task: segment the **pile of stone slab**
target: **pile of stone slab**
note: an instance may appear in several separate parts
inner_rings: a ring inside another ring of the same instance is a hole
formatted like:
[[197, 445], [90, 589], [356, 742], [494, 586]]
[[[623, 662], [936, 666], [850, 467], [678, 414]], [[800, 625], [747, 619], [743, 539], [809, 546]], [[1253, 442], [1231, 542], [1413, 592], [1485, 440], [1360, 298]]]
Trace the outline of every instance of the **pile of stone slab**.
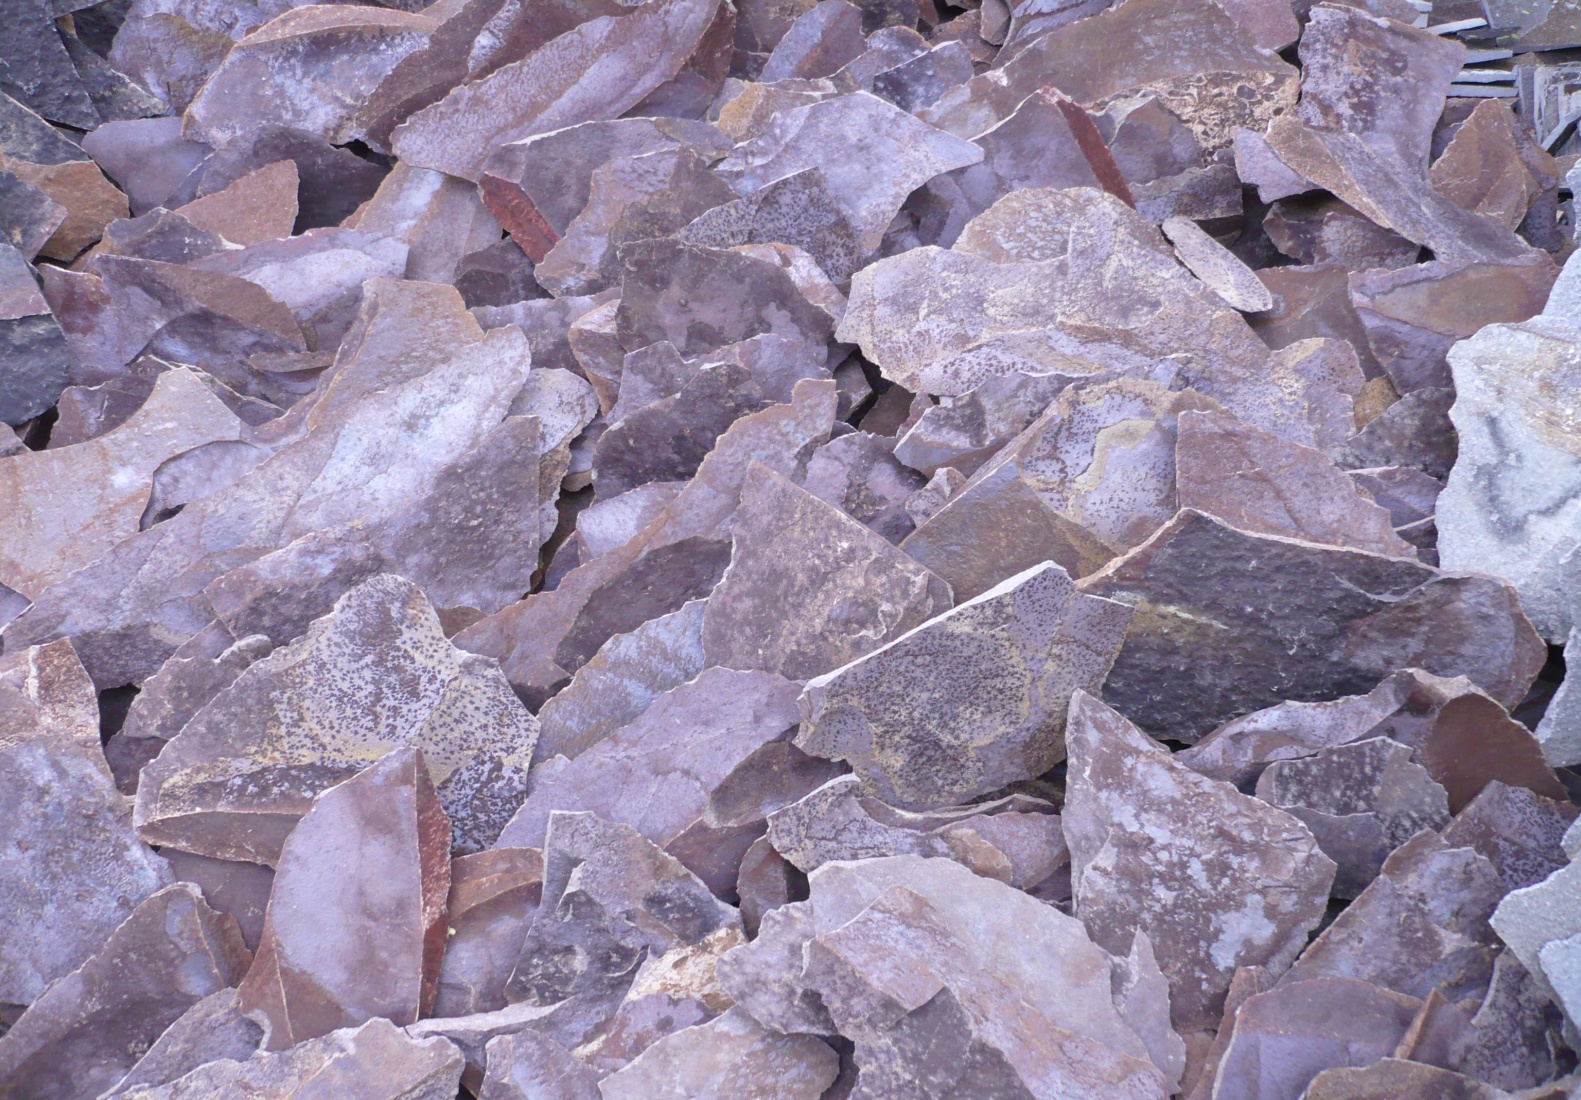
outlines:
[[1581, 1083], [1581, 697], [1563, 671], [1581, 660], [1581, 261], [1575, 262], [1562, 80], [1541, 115], [1526, 83], [1574, 14], [1396, 0], [422, 0], [0, 0], [0, 978], [0, 1100], [1561, 1100]]

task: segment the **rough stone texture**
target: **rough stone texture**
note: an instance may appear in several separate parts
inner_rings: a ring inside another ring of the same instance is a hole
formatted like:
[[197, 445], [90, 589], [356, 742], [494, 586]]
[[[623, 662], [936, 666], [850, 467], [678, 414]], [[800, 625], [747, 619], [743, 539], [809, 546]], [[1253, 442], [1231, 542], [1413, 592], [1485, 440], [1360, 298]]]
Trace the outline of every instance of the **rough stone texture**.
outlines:
[[233, 920], [210, 909], [193, 886], [177, 883], [147, 897], [81, 966], [50, 986], [0, 1038], [0, 1087], [13, 1095], [48, 1100], [94, 1096], [118, 1083], [168, 1026], [199, 1001], [236, 983], [251, 959]]
[[[404, 748], [319, 795], [282, 846], [257, 957], [239, 989], [242, 1010], [265, 1027], [265, 1049], [280, 1050], [380, 1016], [401, 1024], [413, 1023], [433, 1005], [446, 938], [446, 908], [451, 879], [449, 856], [450, 829], [419, 750]], [[345, 866], [346, 852], [358, 853], [354, 867]]]
[[[1508, 584], [1485, 575], [1442, 573], [1418, 562], [1243, 532], [1188, 509], [1135, 550], [1079, 584], [1082, 592], [1134, 604], [1139, 610], [1104, 687], [1104, 697], [1153, 733], [1192, 742], [1228, 718], [1286, 700], [1313, 701], [1368, 689], [1396, 668], [1416, 666], [1440, 676], [1464, 675], [1497, 700], [1510, 705], [1522, 697], [1544, 660], [1541, 643]], [[1185, 664], [1197, 670], [1189, 683], [1159, 673]], [[1235, 593], [1257, 589], [1256, 600], [1246, 601]]]
[[763, 465], [748, 470], [734, 522], [731, 560], [705, 611], [701, 637], [707, 663], [742, 669], [762, 668], [798, 680], [822, 674], [858, 658], [947, 609], [952, 601], [948, 585], [885, 539]]
[[131, 828], [130, 807], [117, 791], [99, 744], [99, 710], [91, 684], [67, 641], [0, 657], [0, 777], [0, 897], [12, 918], [0, 933], [0, 1003], [29, 1005], [38, 999], [50, 984], [80, 966], [132, 912], [137, 904], [173, 880], [166, 862], [143, 845]]
[[1049, 562], [1012, 578], [848, 665], [810, 680], [800, 700], [802, 723], [796, 744], [810, 754], [847, 761], [878, 798], [905, 809], [926, 809], [965, 802], [1016, 781], [1038, 777], [1064, 757], [1061, 733], [1072, 691], [1097, 690], [1122, 641], [1131, 616], [1123, 605], [1081, 596], [1062, 569]]
[[327, 1088], [346, 1100], [451, 1100], [457, 1094], [464, 1060], [454, 1045], [439, 1037], [416, 1041], [385, 1019], [374, 1019], [356, 1028], [343, 1029], [280, 1052], [261, 1052], [243, 1061], [219, 1060], [200, 1067], [166, 1085], [133, 1089], [122, 1095], [128, 1100], [194, 1100], [222, 1095], [243, 1096], [260, 1100], [295, 1100]]
[[1170, 983], [1172, 1020], [1181, 1028], [1212, 1026], [1218, 1020], [1233, 972], [1239, 966], [1262, 966], [1277, 974], [1289, 966], [1322, 916], [1336, 868], [1299, 819], [1187, 769], [1125, 719], [1082, 691], [1074, 696], [1066, 738], [1070, 764], [1063, 824], [1071, 852], [1076, 911], [1098, 943], [1117, 953], [1138, 931], [1145, 932]]
[[[386, 575], [369, 581], [340, 599], [331, 615], [316, 621], [302, 639], [253, 664], [200, 711], [142, 774], [135, 820], [144, 838], [202, 854], [274, 864], [289, 832], [317, 794], [394, 749], [409, 745], [423, 751], [461, 852], [490, 845], [524, 796], [537, 723], [515, 698], [492, 661], [456, 650], [444, 637], [437, 616], [414, 584]], [[403, 685], [396, 695], [386, 689], [391, 683]]]

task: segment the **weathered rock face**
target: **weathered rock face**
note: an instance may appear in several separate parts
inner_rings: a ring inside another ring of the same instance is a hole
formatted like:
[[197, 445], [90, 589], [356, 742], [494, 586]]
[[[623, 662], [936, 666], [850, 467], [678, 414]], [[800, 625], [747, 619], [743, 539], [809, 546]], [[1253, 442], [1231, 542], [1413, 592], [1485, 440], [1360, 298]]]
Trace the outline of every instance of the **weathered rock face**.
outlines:
[[1123, 605], [1082, 596], [1062, 570], [1050, 563], [1015, 577], [906, 634], [880, 650], [809, 682], [800, 703], [804, 720], [796, 744], [811, 754], [847, 761], [879, 799], [913, 810], [962, 803], [1018, 780], [1036, 778], [1063, 757], [1062, 733], [1070, 694], [1079, 689], [1096, 690], [1122, 640], [1131, 616]]
[[383, 575], [351, 591], [299, 641], [250, 666], [195, 715], [141, 778], [136, 819], [141, 836], [200, 854], [274, 864], [291, 829], [318, 793], [395, 748], [410, 746], [423, 751], [460, 851], [477, 850], [491, 843], [524, 797], [536, 726], [491, 661], [458, 651], [445, 639], [437, 616], [414, 584]]
[[[280, 854], [257, 958], [239, 990], [242, 1009], [265, 1026], [265, 1048], [278, 1051], [381, 1016], [400, 1024], [413, 1023], [433, 1006], [446, 939], [446, 908], [450, 885], [450, 829], [419, 750], [404, 748], [321, 794], [288, 836]], [[355, 853], [355, 866], [345, 866], [347, 853]]]
[[1071, 855], [1076, 912], [1097, 942], [1116, 952], [1140, 931], [1146, 934], [1170, 983], [1172, 1018], [1182, 1029], [1210, 1026], [1217, 1020], [1235, 968], [1260, 965], [1278, 974], [1291, 964], [1322, 917], [1336, 868], [1299, 819], [1189, 770], [1124, 718], [1082, 691], [1073, 700], [1066, 736], [1070, 759], [1067, 798], [1062, 820]]
[[[1229, 717], [1288, 699], [1311, 701], [1368, 689], [1396, 668], [1413, 665], [1442, 676], [1462, 675], [1509, 706], [1523, 695], [1543, 662], [1541, 641], [1521, 610], [1514, 588], [1487, 575], [1443, 573], [1418, 562], [1240, 531], [1201, 513], [1184, 511], [1145, 543], [1079, 584], [1082, 592], [1133, 604], [1139, 609], [1104, 687], [1104, 698], [1154, 733], [1192, 742]], [[1197, 670], [1189, 684], [1161, 672], [1185, 662]], [[1413, 623], [1412, 633], [1400, 634], [1393, 624]]]

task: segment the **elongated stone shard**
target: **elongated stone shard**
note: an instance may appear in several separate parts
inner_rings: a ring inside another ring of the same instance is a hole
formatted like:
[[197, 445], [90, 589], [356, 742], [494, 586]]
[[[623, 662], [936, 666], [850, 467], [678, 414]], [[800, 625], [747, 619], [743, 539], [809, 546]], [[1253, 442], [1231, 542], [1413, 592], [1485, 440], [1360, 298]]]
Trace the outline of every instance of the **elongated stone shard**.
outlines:
[[446, 910], [450, 884], [450, 825], [436, 797], [421, 750], [401, 749], [319, 795], [282, 845], [257, 958], [239, 988], [241, 1008], [265, 1027], [264, 1047], [277, 1051], [381, 1016], [401, 1025], [413, 1023], [433, 1006], [446, 938]]
[[1066, 807], [1062, 819], [1071, 853], [1076, 912], [1097, 941], [1117, 953], [1137, 931], [1145, 932], [1170, 983], [1172, 1020], [1183, 1029], [1216, 1023], [1235, 968], [1260, 965], [1277, 974], [1290, 966], [1323, 915], [1336, 867], [1297, 818], [1189, 770], [1119, 714], [1080, 690], [1073, 698], [1066, 738], [1070, 760]]
[[[316, 621], [302, 639], [253, 664], [205, 706], [142, 774], [135, 819], [143, 836], [199, 854], [274, 864], [289, 833], [319, 793], [399, 746], [422, 749], [461, 852], [490, 846], [523, 798], [538, 723], [518, 702], [493, 661], [456, 650], [445, 638], [433, 609], [411, 582], [384, 574], [342, 596], [331, 615]], [[399, 694], [390, 694], [389, 684], [403, 685]]]
[[811, 754], [847, 761], [881, 800], [912, 810], [953, 805], [1045, 772], [1064, 756], [1063, 733], [1067, 706], [1074, 690], [1097, 690], [1123, 640], [1132, 613], [1122, 605], [1081, 596], [1060, 567], [1046, 562], [911, 630], [883, 648], [809, 682], [799, 702], [803, 720], [796, 744]]

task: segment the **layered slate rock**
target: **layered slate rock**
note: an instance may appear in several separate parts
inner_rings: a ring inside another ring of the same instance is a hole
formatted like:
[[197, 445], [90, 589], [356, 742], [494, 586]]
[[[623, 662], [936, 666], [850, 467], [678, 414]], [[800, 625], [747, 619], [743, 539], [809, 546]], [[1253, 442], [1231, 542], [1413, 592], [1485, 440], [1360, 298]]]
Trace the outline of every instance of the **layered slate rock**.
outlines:
[[[1099, 1091], [1112, 1096], [1160, 1098], [1169, 1088], [1149, 1046], [1123, 1016], [1110, 985], [1113, 959], [1090, 940], [1079, 922], [1011, 888], [977, 876], [950, 860], [898, 856], [824, 865], [809, 876], [811, 898], [769, 912], [755, 941], [730, 953], [720, 964], [720, 979], [739, 1005], [765, 1026], [790, 1034], [845, 1035], [856, 1041], [855, 1059], [865, 1086], [886, 1097], [925, 1087], [945, 1095], [950, 1088], [1044, 1091], [1054, 1095]], [[1155, 1001], [1138, 1019], [1167, 1017], [1165, 1006]]]
[[[572, 759], [555, 758], [536, 769], [532, 792], [500, 835], [498, 844], [540, 848], [554, 811], [587, 810], [633, 828], [649, 840], [665, 848], [721, 893], [731, 888], [738, 859], [763, 830], [765, 815], [810, 791], [834, 774], [834, 766], [809, 758], [789, 743], [800, 718], [795, 704], [800, 685], [772, 673], [713, 668], [659, 697], [635, 720]], [[632, 799], [629, 792], [640, 788], [651, 792], [648, 798]]]
[[177, 883], [146, 898], [81, 966], [52, 985], [0, 1038], [0, 1087], [15, 1095], [59, 1100], [100, 1093], [116, 1084], [163, 1031], [197, 1002], [236, 983], [251, 961], [234, 921], [210, 909], [193, 886]]
[[960, 804], [1016, 781], [1040, 776], [1064, 756], [1062, 734], [1068, 703], [1074, 690], [1097, 690], [1123, 640], [1132, 615], [1124, 605], [1080, 595], [1064, 571], [1050, 562], [1011, 578], [850, 664], [809, 681], [800, 701], [802, 723], [796, 744], [811, 754], [847, 761], [880, 800], [911, 810]]
[[[1543, 661], [1541, 641], [1521, 610], [1513, 587], [1487, 575], [1444, 573], [1418, 562], [1240, 531], [1205, 515], [1187, 509], [1134, 551], [1080, 583], [1082, 592], [1134, 604], [1139, 610], [1104, 687], [1104, 697], [1151, 732], [1191, 742], [1230, 717], [1286, 700], [1311, 701], [1367, 690], [1396, 668], [1413, 665], [1442, 676], [1464, 675], [1497, 700], [1511, 705], [1524, 694]], [[1197, 670], [1188, 682], [1160, 672], [1186, 663]], [[1245, 601], [1234, 593], [1257, 590], [1256, 600]]]
[[216, 1060], [161, 1086], [135, 1088], [123, 1094], [129, 1100], [194, 1100], [228, 1093], [285, 1100], [329, 1082], [346, 1100], [377, 1100], [397, 1096], [414, 1100], [449, 1100], [457, 1094], [464, 1060], [454, 1045], [441, 1038], [414, 1040], [387, 1020], [376, 1018], [356, 1028], [342, 1029], [279, 1052], [261, 1052], [244, 1060]]
[[1098, 943], [1118, 952], [1139, 932], [1145, 932], [1170, 983], [1172, 1019], [1181, 1027], [1205, 1027], [1216, 1022], [1236, 966], [1262, 966], [1278, 974], [1290, 965], [1323, 915], [1336, 867], [1297, 818], [1185, 768], [1126, 719], [1082, 691], [1073, 698], [1066, 736], [1070, 762], [1066, 804], [1062, 819], [1071, 854], [1076, 912]]
[[[399, 1024], [413, 1023], [433, 1005], [446, 938], [446, 907], [450, 886], [450, 826], [440, 806], [421, 751], [403, 748], [319, 795], [286, 840], [281, 850], [257, 958], [239, 988], [242, 1009], [265, 1027], [264, 1047], [277, 1051], [380, 1016]], [[355, 864], [347, 867], [346, 854], [354, 854]]]
[[[438, 618], [417, 587], [397, 577], [380, 576], [351, 591], [300, 640], [249, 667], [199, 711], [141, 778], [136, 819], [141, 835], [191, 852], [274, 864], [291, 829], [318, 793], [360, 770], [368, 759], [408, 745], [422, 750], [461, 852], [490, 845], [523, 798], [537, 725], [490, 660], [456, 650], [444, 637]], [[391, 682], [403, 685], [396, 695], [386, 689]]]
[[0, 740], [0, 799], [8, 808], [0, 823], [0, 899], [13, 918], [0, 935], [0, 1002], [27, 1005], [37, 1000], [52, 983], [79, 967], [132, 912], [137, 904], [173, 880], [168, 864], [141, 842], [132, 829], [128, 802], [118, 793], [100, 747], [99, 710], [91, 683], [67, 641], [0, 657], [0, 709], [6, 729]]
[[736, 669], [765, 669], [797, 680], [815, 676], [860, 657], [950, 607], [950, 586], [885, 539], [768, 468], [758, 464], [748, 469], [734, 521], [731, 562], [705, 610], [702, 637], [706, 662]]

